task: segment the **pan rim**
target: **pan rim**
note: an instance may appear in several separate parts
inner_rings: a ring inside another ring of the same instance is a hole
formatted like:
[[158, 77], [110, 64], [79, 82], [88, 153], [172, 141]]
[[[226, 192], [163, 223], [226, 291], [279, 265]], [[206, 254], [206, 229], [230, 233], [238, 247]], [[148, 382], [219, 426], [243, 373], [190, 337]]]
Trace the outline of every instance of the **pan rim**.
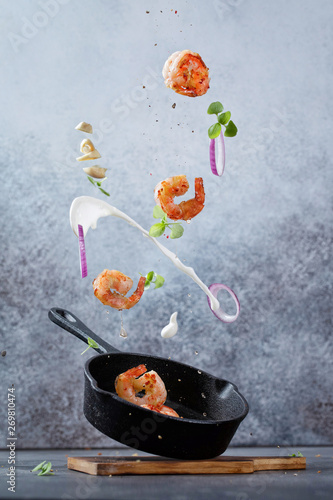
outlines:
[[[97, 354], [89, 358], [85, 363], [84, 368], [84, 372], [92, 387], [95, 391], [103, 395], [114, 399], [129, 406], [129, 408], [134, 408], [148, 412], [152, 411], [130, 402], [120, 397], [115, 393], [99, 388], [97, 384], [97, 381], [90, 372], [89, 364], [94, 360], [101, 357], [106, 357], [130, 354], [130, 355], [143, 356], [161, 360], [174, 362], [187, 368], [198, 370], [198, 369], [190, 365], [163, 357], [146, 354], [129, 352], [129, 353], [121, 351], [115, 353], [109, 353]], [[239, 396], [244, 406], [244, 410], [240, 414], [230, 419], [217, 420], [209, 419], [205, 419], [205, 420], [175, 417], [168, 415], [163, 415], [168, 418], [189, 424], [196, 424], [215, 425], [224, 424], [230, 422], [241, 422], [247, 415], [249, 411], [249, 405], [246, 399], [239, 391], [237, 386], [228, 380], [217, 377], [207, 372], [200, 370], [202, 374], [207, 375], [213, 379], [225, 382], [231, 386], [236, 394]]]

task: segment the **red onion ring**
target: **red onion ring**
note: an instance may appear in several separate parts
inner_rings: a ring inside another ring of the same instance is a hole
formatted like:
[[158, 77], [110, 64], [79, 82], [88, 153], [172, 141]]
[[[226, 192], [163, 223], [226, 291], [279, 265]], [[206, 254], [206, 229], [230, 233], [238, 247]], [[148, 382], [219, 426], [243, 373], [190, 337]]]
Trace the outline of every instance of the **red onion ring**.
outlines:
[[87, 275], [87, 268], [86, 253], [85, 248], [84, 233], [82, 225], [78, 225], [79, 245], [80, 258], [81, 274], [82, 278], [86, 277]]
[[238, 299], [235, 293], [230, 288], [223, 284], [215, 283], [208, 287], [211, 292], [217, 300], [218, 292], [222, 289], [227, 291], [233, 299], [236, 305], [236, 314], [232, 315], [227, 314], [221, 307], [216, 311], [213, 310], [211, 306], [211, 301], [208, 295], [207, 297], [209, 306], [215, 316], [221, 321], [225, 323], [230, 323], [234, 322], [237, 318], [239, 314], [240, 310], [240, 304]]
[[218, 147], [217, 163], [216, 161], [215, 146], [215, 139], [211, 139], [210, 146], [210, 164], [213, 175], [222, 176], [224, 171], [225, 165], [225, 145], [222, 130], [219, 136], [220, 144]]

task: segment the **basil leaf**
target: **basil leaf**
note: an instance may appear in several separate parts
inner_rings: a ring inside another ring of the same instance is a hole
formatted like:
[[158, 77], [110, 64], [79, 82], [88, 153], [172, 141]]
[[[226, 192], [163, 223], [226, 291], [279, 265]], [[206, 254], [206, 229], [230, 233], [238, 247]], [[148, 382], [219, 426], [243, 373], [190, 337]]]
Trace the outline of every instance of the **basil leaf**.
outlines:
[[210, 114], [217, 114], [223, 111], [223, 105], [218, 101], [210, 104], [207, 110], [207, 113]]
[[183, 234], [184, 233], [184, 229], [182, 225], [177, 223], [173, 224], [172, 223], [172, 228], [170, 236], [171, 240], [172, 239], [180, 238]]
[[149, 282], [152, 281], [153, 277], [154, 279], [154, 273], [155, 275], [154, 271], [152, 271], [148, 273], [146, 277], [146, 278]]
[[218, 120], [222, 125], [226, 125], [229, 122], [231, 115], [230, 111], [226, 111], [228, 112], [223, 113], [218, 116]]
[[89, 337], [88, 338], [88, 343], [89, 347], [95, 348], [99, 348], [99, 344], [94, 341], [94, 340]]
[[107, 196], [110, 196], [110, 194], [101, 188], [99, 188], [100, 191]]
[[234, 137], [237, 133], [238, 130], [236, 126], [233, 121], [230, 120], [228, 124], [224, 133], [224, 136], [229, 137]]
[[33, 469], [32, 468], [32, 472], [35, 472], [41, 469], [42, 469], [42, 467], [46, 462], [45, 460], [39, 464]]
[[155, 206], [153, 210], [153, 217], [157, 219], [158, 219], [162, 218], [167, 215], [165, 213], [159, 205], [155, 205]]
[[158, 288], [162, 287], [165, 281], [165, 279], [160, 275], [156, 275], [155, 288], [155, 289]]
[[158, 223], [151, 226], [151, 227], [149, 231], [149, 235], [153, 237], [158, 237], [162, 235], [164, 233], [165, 229], [165, 224], [163, 223]]
[[215, 124], [209, 127], [208, 131], [208, 135], [210, 139], [214, 139], [218, 137], [220, 135], [221, 131], [221, 124], [219, 123], [215, 123]]

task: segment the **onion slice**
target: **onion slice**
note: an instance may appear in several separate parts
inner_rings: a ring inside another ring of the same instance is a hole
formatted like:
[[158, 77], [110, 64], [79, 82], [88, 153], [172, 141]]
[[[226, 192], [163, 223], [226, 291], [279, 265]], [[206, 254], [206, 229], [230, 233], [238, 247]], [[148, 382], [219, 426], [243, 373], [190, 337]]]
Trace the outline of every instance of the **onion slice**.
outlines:
[[232, 315], [227, 314], [221, 307], [216, 311], [212, 310], [210, 298], [207, 296], [209, 306], [215, 316], [221, 321], [225, 323], [230, 323], [234, 322], [237, 318], [239, 314], [240, 310], [240, 306], [239, 301], [235, 293], [230, 288], [223, 284], [215, 283], [208, 287], [211, 292], [217, 300], [218, 292], [223, 289], [229, 293], [233, 299], [236, 305], [236, 314]]
[[82, 278], [83, 278], [87, 276], [87, 268], [86, 253], [85, 248], [84, 233], [82, 225], [78, 225], [79, 245], [80, 258], [81, 274]]
[[215, 139], [211, 139], [210, 146], [210, 164], [213, 175], [222, 176], [224, 171], [225, 165], [225, 145], [222, 130], [217, 140], [219, 141], [217, 145], [217, 161], [216, 163]]

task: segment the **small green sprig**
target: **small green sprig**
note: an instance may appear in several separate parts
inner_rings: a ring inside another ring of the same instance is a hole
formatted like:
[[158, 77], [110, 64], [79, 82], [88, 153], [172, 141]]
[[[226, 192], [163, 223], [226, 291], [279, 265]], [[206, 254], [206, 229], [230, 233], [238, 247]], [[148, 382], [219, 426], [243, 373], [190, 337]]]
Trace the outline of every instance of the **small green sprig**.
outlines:
[[81, 354], [81, 355], [85, 353], [89, 348], [98, 348], [99, 346], [94, 340], [89, 337], [88, 338], [88, 346]]
[[31, 472], [36, 472], [39, 470], [38, 476], [49, 475], [54, 475], [54, 473], [50, 471], [52, 467], [52, 463], [50, 462], [43, 461], [34, 468]]
[[149, 231], [149, 235], [153, 237], [157, 237], [161, 236], [164, 232], [166, 228], [171, 229], [170, 239], [175, 239], [179, 238], [184, 234], [184, 229], [181, 223], [171, 223], [167, 221], [167, 215], [162, 209], [159, 205], [155, 205], [153, 212], [153, 217], [156, 219], [161, 219], [161, 222], [152, 225]]
[[91, 176], [87, 175], [88, 180], [104, 194], [107, 196], [110, 196], [110, 194], [101, 187], [102, 183], [103, 182], [108, 178], [106, 177], [99, 181], [94, 180]]
[[162, 287], [165, 281], [165, 278], [158, 274], [153, 271], [151, 271], [144, 277], [146, 277], [146, 281], [145, 283], [144, 290], [148, 290], [153, 282], [155, 285], [154, 289], [156, 289]]
[[296, 455], [294, 452], [293, 454], [289, 454], [288, 456], [293, 457], [302, 457], [304, 456], [299, 450]]
[[237, 133], [237, 127], [231, 119], [230, 121], [231, 115], [230, 111], [223, 112], [224, 108], [221, 102], [217, 101], [210, 104], [207, 111], [208, 114], [215, 114], [217, 118], [217, 123], [216, 123], [209, 127], [208, 131], [208, 135], [210, 139], [216, 139], [220, 134], [222, 129], [222, 125], [225, 126], [224, 137], [234, 137]]

